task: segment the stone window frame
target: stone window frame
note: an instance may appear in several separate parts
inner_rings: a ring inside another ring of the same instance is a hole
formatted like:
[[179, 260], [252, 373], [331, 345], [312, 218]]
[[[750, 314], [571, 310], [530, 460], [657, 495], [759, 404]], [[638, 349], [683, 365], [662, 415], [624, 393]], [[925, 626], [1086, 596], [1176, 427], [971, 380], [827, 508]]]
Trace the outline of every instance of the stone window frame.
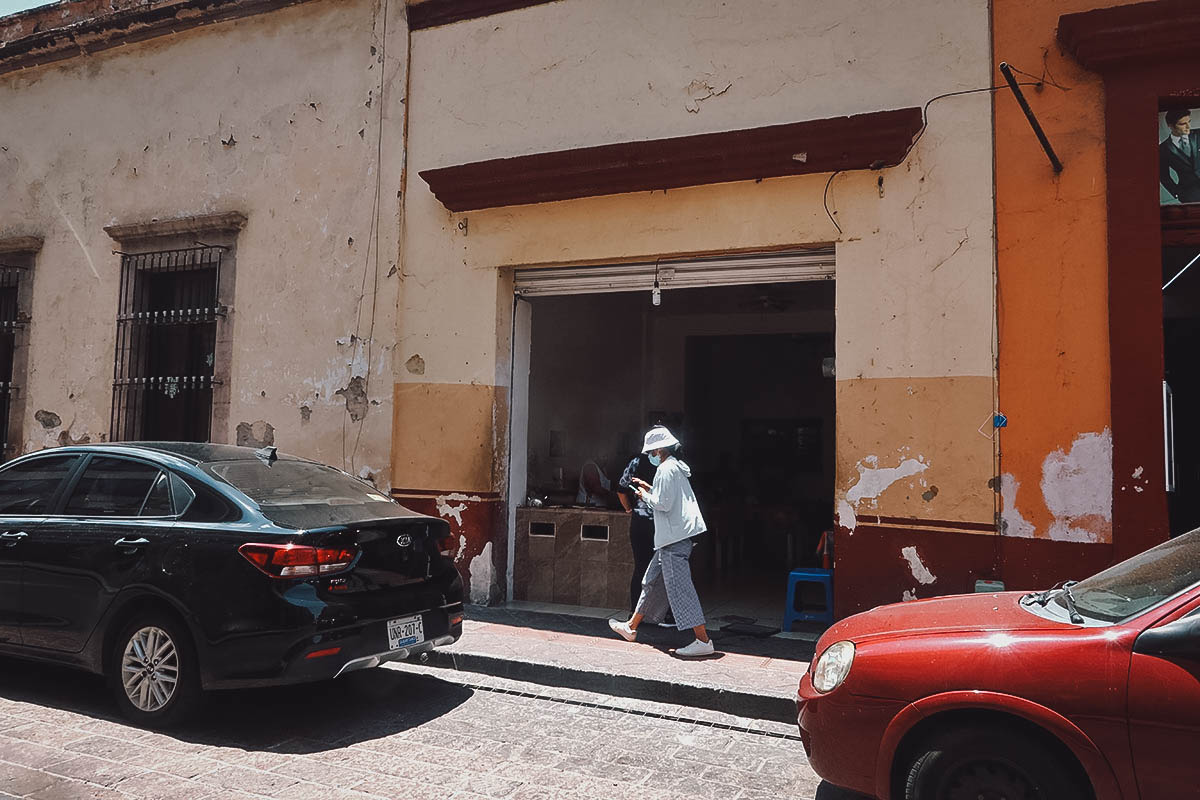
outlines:
[[29, 375], [29, 326], [31, 322], [32, 297], [36, 263], [44, 241], [35, 235], [0, 238], [0, 264], [24, 270], [25, 274], [17, 283], [17, 319], [14, 330], [13, 373], [9, 398], [7, 426], [0, 434], [4, 437], [0, 461], [22, 453], [24, 438], [24, 421], [27, 394], [25, 390]]
[[[138, 223], [108, 225], [103, 230], [116, 242], [115, 255], [140, 255], [162, 251], [188, 248], [204, 245], [224, 248], [217, 301], [224, 313], [217, 318], [214, 356], [212, 402], [209, 441], [215, 443], [229, 443], [233, 440], [230, 419], [232, 392], [231, 385], [235, 296], [239, 235], [248, 220], [245, 214], [236, 211], [207, 215], [190, 216]], [[114, 308], [114, 337], [117, 312]], [[117, 432], [110, 430], [110, 437]]]

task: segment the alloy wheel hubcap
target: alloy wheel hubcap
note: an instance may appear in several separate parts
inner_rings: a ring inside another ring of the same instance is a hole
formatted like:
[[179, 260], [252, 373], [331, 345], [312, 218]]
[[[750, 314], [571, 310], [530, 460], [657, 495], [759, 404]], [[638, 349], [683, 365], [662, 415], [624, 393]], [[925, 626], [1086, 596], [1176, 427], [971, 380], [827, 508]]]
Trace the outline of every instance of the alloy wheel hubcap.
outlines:
[[170, 636], [159, 627], [147, 626], [135, 632], [125, 646], [122, 659], [121, 676], [126, 696], [137, 709], [143, 712], [153, 712], [161, 709], [169, 703], [174, 694], [178, 680], [179, 668], [178, 652]]

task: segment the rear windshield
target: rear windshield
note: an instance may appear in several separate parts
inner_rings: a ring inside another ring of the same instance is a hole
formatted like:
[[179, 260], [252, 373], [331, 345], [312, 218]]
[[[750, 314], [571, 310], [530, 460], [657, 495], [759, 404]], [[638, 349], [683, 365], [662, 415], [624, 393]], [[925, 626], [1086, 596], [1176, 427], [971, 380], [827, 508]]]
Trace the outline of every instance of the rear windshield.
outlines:
[[282, 526], [298, 528], [316, 528], [407, 515], [407, 511], [372, 486], [332, 467], [304, 461], [278, 460], [270, 464], [258, 459], [208, 463], [201, 466], [209, 473], [235, 487], [257, 504], [268, 519]]
[[[1109, 622], [1121, 622], [1170, 598], [1187, 588], [1200, 582], [1200, 529], [1168, 541], [1080, 582], [1071, 588], [1078, 611], [1083, 615]], [[1065, 608], [1065, 600], [1060, 594], [1054, 601]]]

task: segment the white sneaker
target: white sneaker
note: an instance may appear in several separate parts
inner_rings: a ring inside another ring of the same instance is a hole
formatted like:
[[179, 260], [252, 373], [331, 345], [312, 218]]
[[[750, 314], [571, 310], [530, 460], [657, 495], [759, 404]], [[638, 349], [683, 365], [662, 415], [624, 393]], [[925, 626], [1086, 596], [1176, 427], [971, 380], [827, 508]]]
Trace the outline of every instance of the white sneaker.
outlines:
[[636, 639], [636, 630], [630, 628], [627, 622], [622, 622], [615, 619], [610, 619], [609, 624], [611, 629], [627, 641], [632, 642]]
[[703, 642], [697, 639], [690, 644], [675, 651], [675, 655], [682, 658], [700, 658], [712, 655], [715, 651], [712, 641]]

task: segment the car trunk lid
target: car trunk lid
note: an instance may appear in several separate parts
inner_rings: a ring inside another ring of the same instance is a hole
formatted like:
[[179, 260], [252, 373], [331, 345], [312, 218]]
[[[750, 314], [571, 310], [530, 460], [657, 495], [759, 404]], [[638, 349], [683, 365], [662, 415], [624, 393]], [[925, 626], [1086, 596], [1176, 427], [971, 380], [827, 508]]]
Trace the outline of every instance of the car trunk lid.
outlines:
[[325, 585], [329, 591], [344, 594], [376, 591], [426, 581], [442, 570], [442, 557], [439, 552], [439, 543], [449, 535], [449, 526], [445, 521], [429, 517], [405, 517], [385, 520], [373, 520], [311, 532], [303, 538], [318, 546], [354, 546], [360, 553], [347, 571], [326, 578]]

